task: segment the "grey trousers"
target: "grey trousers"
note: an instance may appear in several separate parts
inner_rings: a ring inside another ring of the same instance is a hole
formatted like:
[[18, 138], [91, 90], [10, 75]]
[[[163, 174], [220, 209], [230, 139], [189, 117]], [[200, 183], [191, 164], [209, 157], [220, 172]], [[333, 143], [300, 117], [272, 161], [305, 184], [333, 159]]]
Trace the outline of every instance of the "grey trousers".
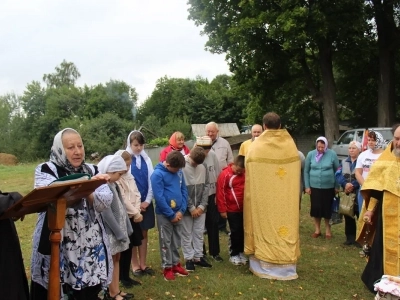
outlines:
[[181, 244], [182, 220], [176, 223], [172, 223], [169, 219], [162, 215], [156, 214], [157, 225], [159, 233], [159, 242], [162, 268], [170, 268], [176, 265], [180, 262], [179, 252], [179, 248]]
[[206, 214], [204, 212], [200, 217], [194, 218], [190, 215], [184, 215], [182, 220], [183, 224], [183, 228], [181, 238], [182, 236], [182, 250], [185, 260], [200, 259], [203, 255], [203, 243], [204, 239], [203, 235], [204, 231]]

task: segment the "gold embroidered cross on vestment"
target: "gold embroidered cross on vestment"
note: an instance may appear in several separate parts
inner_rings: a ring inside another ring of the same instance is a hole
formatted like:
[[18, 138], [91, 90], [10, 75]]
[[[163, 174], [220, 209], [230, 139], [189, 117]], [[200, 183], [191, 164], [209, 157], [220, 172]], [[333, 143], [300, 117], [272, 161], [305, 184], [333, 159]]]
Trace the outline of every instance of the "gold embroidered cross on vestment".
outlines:
[[282, 179], [287, 173], [284, 169], [283, 167], [279, 167], [278, 171], [275, 172], [276, 176], [277, 175]]

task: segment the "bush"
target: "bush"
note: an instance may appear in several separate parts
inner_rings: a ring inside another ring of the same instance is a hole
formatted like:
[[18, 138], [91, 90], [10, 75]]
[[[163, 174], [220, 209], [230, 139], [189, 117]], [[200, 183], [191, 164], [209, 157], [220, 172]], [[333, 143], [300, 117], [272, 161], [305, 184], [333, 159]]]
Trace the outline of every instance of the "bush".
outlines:
[[169, 143], [169, 137], [163, 137], [165, 138], [159, 137], [158, 138], [152, 139], [148, 144], [148, 145], [155, 146], [160, 146], [158, 147], [167, 146]]

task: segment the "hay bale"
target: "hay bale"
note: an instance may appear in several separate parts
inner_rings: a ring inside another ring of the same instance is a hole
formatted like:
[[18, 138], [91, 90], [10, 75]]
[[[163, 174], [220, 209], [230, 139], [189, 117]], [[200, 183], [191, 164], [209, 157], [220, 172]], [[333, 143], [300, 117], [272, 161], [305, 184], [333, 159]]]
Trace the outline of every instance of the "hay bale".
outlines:
[[0, 153], [0, 164], [3, 165], [17, 165], [18, 162], [17, 157], [11, 154], [4, 153]]

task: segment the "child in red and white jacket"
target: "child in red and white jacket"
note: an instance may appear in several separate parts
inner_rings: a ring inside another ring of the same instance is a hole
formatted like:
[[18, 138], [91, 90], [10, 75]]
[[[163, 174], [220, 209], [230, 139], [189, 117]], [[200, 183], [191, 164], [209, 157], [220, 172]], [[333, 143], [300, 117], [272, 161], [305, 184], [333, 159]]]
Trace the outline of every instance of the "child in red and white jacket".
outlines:
[[235, 158], [234, 162], [223, 169], [218, 178], [217, 185], [216, 201], [218, 210], [222, 218], [228, 219], [230, 230], [230, 237], [231, 241], [230, 250], [230, 262], [236, 265], [242, 265], [246, 264], [248, 260], [243, 253], [244, 249], [243, 208], [244, 190], [245, 178], [245, 171], [244, 156], [239, 155]]

